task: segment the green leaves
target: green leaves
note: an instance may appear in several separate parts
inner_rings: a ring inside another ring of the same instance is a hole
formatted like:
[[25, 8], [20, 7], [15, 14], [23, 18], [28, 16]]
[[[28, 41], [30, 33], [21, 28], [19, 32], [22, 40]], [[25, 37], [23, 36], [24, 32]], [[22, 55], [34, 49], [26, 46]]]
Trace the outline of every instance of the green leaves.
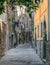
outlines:
[[32, 1], [34, 0], [0, 0], [0, 14], [4, 12], [4, 3], [5, 1], [13, 6], [15, 4], [21, 6], [23, 5], [27, 7], [27, 11], [26, 9], [27, 12], [31, 11], [31, 9], [35, 9], [39, 6], [37, 4]]
[[0, 0], [0, 14], [4, 12], [4, 1], [6, 0]]
[[10, 0], [10, 3], [12, 3], [12, 5], [15, 4], [21, 6], [23, 5], [30, 9], [31, 7], [31, 9], [35, 9], [37, 6], [37, 4], [32, 1], [34, 0]]

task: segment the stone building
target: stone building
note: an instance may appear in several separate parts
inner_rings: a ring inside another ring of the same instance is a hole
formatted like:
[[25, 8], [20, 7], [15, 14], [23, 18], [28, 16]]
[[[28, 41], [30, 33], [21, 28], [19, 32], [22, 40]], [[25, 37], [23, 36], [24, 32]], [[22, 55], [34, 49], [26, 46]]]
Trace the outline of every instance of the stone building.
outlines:
[[6, 3], [5, 10], [6, 8], [6, 12], [7, 16], [6, 14], [7, 18], [6, 16], [7, 24], [7, 37], [8, 35], [7, 42], [7, 49], [10, 49], [12, 46], [12, 39], [11, 41], [12, 35], [12, 28], [13, 16], [12, 6], [8, 3]]
[[5, 49], [6, 47], [6, 43], [5, 45], [6, 41], [6, 25], [3, 21], [3, 20], [0, 19], [0, 56], [1, 58], [4, 54]]
[[[6, 1], [4, 4], [5, 8], [5, 12], [3, 12], [0, 16], [0, 56], [2, 56], [6, 53], [4, 52], [11, 48], [10, 39], [11, 30], [12, 30], [10, 26], [10, 22], [12, 22], [12, 11], [10, 5], [6, 4]], [[10, 15], [10, 13], [11, 13], [11, 14]]]
[[[50, 64], [50, 0], [35, 0], [36, 4], [37, 2], [39, 7], [38, 6], [37, 10], [34, 11], [34, 34], [35, 44], [36, 50], [38, 54], [42, 59], [46, 59], [49, 64]], [[44, 41], [45, 38], [45, 43]]]
[[[25, 34], [26, 35], [26, 32], [30, 31], [31, 29], [31, 20], [28, 14], [28, 13], [25, 12], [25, 7], [24, 6], [20, 8], [20, 6], [15, 5], [14, 13], [14, 17], [15, 19], [14, 23], [18, 23], [18, 27], [17, 25], [15, 25], [15, 29], [18, 35], [18, 39], [17, 42], [19, 45], [19, 39], [22, 34], [21, 32], [22, 32], [21, 28], [24, 28]], [[25, 35], [25, 39], [27, 38], [26, 37]], [[27, 41], [25, 40], [25, 43]], [[28, 35], [28, 37], [29, 37], [29, 36]], [[14, 37], [14, 39], [15, 39], [15, 38]]]
[[35, 46], [37, 54], [43, 59], [46, 59], [47, 58], [47, 54], [46, 50], [47, 46], [47, 42], [46, 43], [44, 43], [44, 37], [46, 38], [46, 42], [47, 41], [49, 40], [48, 36], [49, 38], [49, 32], [48, 34], [49, 30], [48, 24], [49, 22], [48, 19], [49, 21], [48, 14], [49, 12], [48, 11], [49, 7], [48, 9], [48, 1], [50, 0], [35, 0], [35, 1], [38, 5], [37, 11], [36, 9], [34, 12], [34, 34]]

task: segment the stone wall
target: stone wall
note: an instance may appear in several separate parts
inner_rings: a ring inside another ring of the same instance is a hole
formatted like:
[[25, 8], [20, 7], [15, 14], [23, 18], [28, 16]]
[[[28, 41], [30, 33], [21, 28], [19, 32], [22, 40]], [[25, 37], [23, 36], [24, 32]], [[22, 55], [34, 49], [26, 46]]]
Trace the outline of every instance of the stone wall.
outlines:
[[5, 54], [5, 50], [6, 46], [5, 42], [6, 38], [5, 39], [6, 35], [6, 26], [1, 20], [0, 27], [0, 58]]
[[43, 41], [41, 40], [36, 40], [36, 47], [37, 53], [42, 60], [43, 58]]
[[48, 40], [47, 47], [47, 63], [50, 64], [50, 40]]

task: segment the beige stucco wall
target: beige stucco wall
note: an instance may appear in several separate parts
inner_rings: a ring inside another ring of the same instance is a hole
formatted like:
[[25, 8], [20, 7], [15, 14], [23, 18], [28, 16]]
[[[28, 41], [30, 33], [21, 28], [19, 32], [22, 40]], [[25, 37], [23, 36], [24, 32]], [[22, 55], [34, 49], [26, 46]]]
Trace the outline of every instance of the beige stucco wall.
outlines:
[[[47, 38], [48, 40], [48, 0], [43, 0], [43, 3], [41, 0], [41, 3], [40, 3], [38, 8], [37, 9], [34, 13], [34, 28], [38, 26], [39, 24], [39, 39], [38, 36], [38, 31], [36, 30], [37, 31], [36, 36], [37, 36], [37, 40], [42, 40], [41, 33], [41, 21], [43, 24], [44, 18], [45, 17], [46, 22], [46, 26]], [[35, 31], [34, 32], [35, 34]]]

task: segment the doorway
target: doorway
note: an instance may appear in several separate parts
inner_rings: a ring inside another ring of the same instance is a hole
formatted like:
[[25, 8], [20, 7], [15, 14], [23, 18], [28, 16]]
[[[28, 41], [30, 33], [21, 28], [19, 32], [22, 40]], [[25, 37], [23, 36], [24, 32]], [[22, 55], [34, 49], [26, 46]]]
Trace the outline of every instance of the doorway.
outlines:
[[46, 49], [47, 39], [46, 28], [46, 21], [44, 19], [44, 22], [43, 25], [44, 23], [43, 28], [43, 59], [46, 59]]

